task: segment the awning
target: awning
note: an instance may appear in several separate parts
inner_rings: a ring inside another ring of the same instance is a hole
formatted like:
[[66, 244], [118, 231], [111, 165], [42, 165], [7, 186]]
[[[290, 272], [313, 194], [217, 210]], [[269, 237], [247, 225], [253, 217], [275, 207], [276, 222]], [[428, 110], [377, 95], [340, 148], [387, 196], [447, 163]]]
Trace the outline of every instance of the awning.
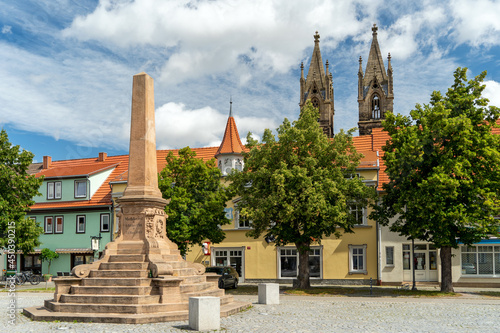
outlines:
[[71, 253], [82, 254], [87, 253], [91, 254], [94, 252], [89, 248], [65, 248], [61, 249], [56, 249], [55, 252], [58, 253]]
[[479, 242], [475, 243], [476, 244], [482, 245], [485, 244], [500, 244], [500, 238], [491, 238], [489, 239], [484, 239]]

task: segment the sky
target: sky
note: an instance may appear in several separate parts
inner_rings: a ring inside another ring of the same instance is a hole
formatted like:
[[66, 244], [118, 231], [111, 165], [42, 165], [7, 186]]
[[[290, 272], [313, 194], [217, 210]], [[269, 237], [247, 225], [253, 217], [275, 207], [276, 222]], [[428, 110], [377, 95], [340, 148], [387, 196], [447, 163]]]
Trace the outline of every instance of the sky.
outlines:
[[100, 151], [111, 155], [128, 154], [132, 80], [135, 74], [146, 72], [155, 80], [156, 135], [158, 149], [219, 146], [226, 125], [231, 98], [233, 113], [242, 141], [250, 131], [258, 138], [266, 128], [275, 129], [287, 118], [292, 121], [298, 118], [300, 63], [304, 62], [306, 75], [314, 43], [314, 34], [318, 30], [323, 61], [328, 60], [333, 77], [335, 108], [335, 132], [356, 127], [358, 120], [357, 89], [358, 60], [361, 55], [366, 64], [372, 38], [371, 26], [377, 23], [379, 45], [387, 67], [387, 53], [391, 53], [394, 79], [394, 112], [407, 115], [418, 104], [428, 103], [433, 90], [445, 91], [452, 85], [454, 69], [468, 66], [470, 78], [487, 69], [485, 94], [491, 105], [500, 105], [500, 1], [484, 0], [413, 1], [355, 0], [193, 0], [0, 0], [0, 127], [7, 131], [10, 142], [34, 153], [36, 163], [46, 154], [56, 160], [96, 157]]

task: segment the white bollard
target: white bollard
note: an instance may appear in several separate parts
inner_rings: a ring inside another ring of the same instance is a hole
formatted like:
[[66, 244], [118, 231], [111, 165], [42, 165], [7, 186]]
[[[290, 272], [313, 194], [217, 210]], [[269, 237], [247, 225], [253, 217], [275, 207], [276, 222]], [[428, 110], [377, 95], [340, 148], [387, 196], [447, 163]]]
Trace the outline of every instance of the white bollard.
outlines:
[[211, 330], [220, 330], [220, 298], [218, 297], [202, 296], [204, 297], [189, 297], [189, 327], [194, 330], [200, 331]]
[[264, 283], [258, 285], [258, 303], [261, 304], [279, 304], [279, 284], [275, 283]]

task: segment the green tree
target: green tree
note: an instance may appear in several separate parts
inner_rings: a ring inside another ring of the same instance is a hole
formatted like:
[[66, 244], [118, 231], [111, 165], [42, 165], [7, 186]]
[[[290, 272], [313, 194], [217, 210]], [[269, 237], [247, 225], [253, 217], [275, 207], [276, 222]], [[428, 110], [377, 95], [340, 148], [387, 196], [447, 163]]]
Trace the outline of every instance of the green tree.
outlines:
[[276, 247], [294, 243], [299, 254], [298, 288], [309, 288], [309, 254], [311, 244], [315, 241], [320, 243], [323, 238], [333, 235], [340, 237], [340, 231], [351, 232], [356, 220], [349, 212], [350, 205], [361, 205], [366, 208], [368, 200], [374, 196], [374, 190], [364, 185], [361, 179], [353, 177], [362, 155], [356, 151], [352, 139], [352, 130], [346, 133], [342, 131], [331, 141], [324, 135], [318, 124], [319, 111], [309, 101], [301, 111], [298, 121], [290, 123], [286, 118], [277, 130], [278, 141], [269, 129], [264, 131], [262, 143], [253, 140], [250, 133], [247, 137], [249, 152], [245, 154], [245, 164], [243, 172], [233, 172], [229, 178], [236, 193], [241, 196], [238, 206], [241, 216], [252, 221], [252, 228], [247, 235], [256, 238], [261, 236], [274, 237]]
[[48, 273], [50, 276], [50, 268], [52, 261], [58, 258], [59, 256], [59, 254], [47, 248], [45, 248], [41, 250], [40, 259], [43, 263], [44, 261], [48, 262]]
[[27, 170], [33, 159], [34, 155], [30, 152], [25, 150], [21, 150], [18, 145], [15, 146], [10, 143], [6, 131], [2, 130], [0, 133], [0, 236], [0, 247], [5, 248], [12, 244], [12, 226], [14, 221], [15, 227], [14, 241], [15, 249], [27, 253], [32, 252], [40, 243], [38, 239], [43, 230], [35, 221], [26, 218], [26, 213], [34, 203], [33, 197], [39, 194], [38, 190], [41, 185], [43, 180], [28, 174]]
[[168, 216], [166, 228], [169, 239], [176, 243], [183, 256], [190, 245], [201, 244], [207, 238], [213, 243], [219, 243], [226, 237], [220, 226], [231, 222], [226, 218], [224, 210], [226, 203], [231, 197], [228, 191], [221, 182], [221, 171], [217, 168], [214, 158], [206, 162], [196, 157], [196, 153], [188, 147], [179, 150], [179, 157], [174, 156], [171, 151], [166, 158], [167, 163], [164, 169], [159, 173], [159, 187], [165, 199], [170, 199], [170, 203], [166, 206], [165, 211]]
[[451, 249], [458, 247], [460, 243], [469, 245], [480, 240], [488, 234], [496, 233], [498, 222], [493, 218], [500, 213], [500, 136], [492, 133], [492, 129], [497, 127], [496, 122], [499, 117], [499, 109], [492, 106], [488, 107], [488, 100], [482, 97], [484, 72], [472, 80], [467, 81], [467, 68], [458, 68], [454, 74], [454, 83], [444, 96], [436, 91], [431, 94], [430, 104], [422, 106], [417, 104], [415, 109], [410, 112], [410, 117], [388, 113], [383, 126], [391, 138], [383, 149], [386, 171], [390, 181], [382, 186], [386, 194], [382, 197], [380, 206], [376, 206], [371, 216], [384, 225], [390, 225], [390, 230], [413, 239], [425, 240], [435, 244], [440, 250], [442, 291], [453, 291], [452, 280]]

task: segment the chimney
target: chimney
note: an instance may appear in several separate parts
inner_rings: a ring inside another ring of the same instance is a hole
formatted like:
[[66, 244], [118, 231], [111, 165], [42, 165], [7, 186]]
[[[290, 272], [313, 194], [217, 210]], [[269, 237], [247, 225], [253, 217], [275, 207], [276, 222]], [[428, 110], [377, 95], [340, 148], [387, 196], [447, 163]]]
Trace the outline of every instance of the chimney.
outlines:
[[100, 152], [98, 158], [98, 162], [102, 162], [106, 160], [105, 159], [107, 158], [107, 153], [103, 152]]
[[47, 169], [51, 166], [52, 160], [51, 156], [43, 156], [43, 169]]

